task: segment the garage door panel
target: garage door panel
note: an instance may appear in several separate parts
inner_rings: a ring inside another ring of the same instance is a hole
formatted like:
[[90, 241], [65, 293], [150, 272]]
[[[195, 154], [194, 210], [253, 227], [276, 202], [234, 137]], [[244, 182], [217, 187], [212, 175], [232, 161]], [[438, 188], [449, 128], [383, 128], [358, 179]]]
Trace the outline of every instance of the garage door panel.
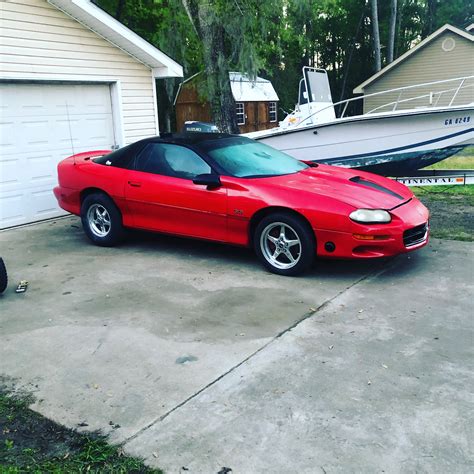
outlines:
[[3, 159], [0, 163], [0, 190], [9, 188], [11, 191], [15, 185], [16, 186], [19, 184], [22, 177], [18, 174], [19, 164], [19, 159], [14, 157], [9, 159]]
[[17, 225], [23, 223], [24, 194], [9, 194], [0, 195], [2, 222], [3, 226], [6, 227]]
[[52, 217], [54, 216], [57, 210], [57, 204], [56, 206], [54, 195], [51, 189], [45, 190], [42, 189], [38, 191], [32, 191], [31, 194], [33, 204], [32, 209], [33, 214], [32, 216], [32, 220], [42, 219]]
[[[20, 158], [17, 154], [3, 157], [0, 163], [0, 190], [12, 192], [13, 191], [18, 192], [22, 189], [34, 188], [41, 184], [53, 188], [57, 183], [57, 164], [63, 159], [72, 155], [70, 143], [66, 143], [66, 147], [55, 150], [42, 150], [25, 152]], [[82, 150], [77, 146], [76, 152], [89, 150], [91, 148], [87, 146]], [[17, 170], [21, 170], [20, 174]]]
[[38, 190], [31, 189], [27, 191], [24, 191], [20, 194], [0, 193], [0, 201], [2, 205], [1, 214], [2, 219], [1, 223], [3, 228], [14, 226], [60, 216], [68, 214], [64, 211], [57, 208], [52, 190], [36, 189]]
[[25, 121], [18, 118], [15, 123], [0, 123], [1, 136], [0, 141], [0, 148], [2, 155], [21, 154], [27, 151], [57, 150], [68, 149], [67, 153], [72, 155], [72, 144], [75, 151], [85, 151], [93, 147], [102, 147], [110, 148], [114, 143], [112, 114], [96, 114], [92, 116], [83, 116], [69, 120], [64, 116], [51, 117], [47, 119], [29, 120]]
[[44, 154], [32, 152], [25, 153], [22, 157], [13, 156], [9, 159], [3, 160], [0, 164], [0, 189], [4, 191], [14, 192], [20, 192], [21, 190], [39, 186], [55, 186], [57, 181], [57, 173], [56, 169], [57, 163], [60, 159], [60, 155], [56, 153], [50, 153], [46, 151]]
[[9, 117], [20, 117], [65, 116], [69, 115], [72, 118], [75, 114], [81, 116], [85, 113], [110, 113], [110, 97], [109, 86], [105, 85], [55, 85], [49, 84], [35, 85], [9, 84], [3, 86], [8, 89], [7, 105], [3, 104], [3, 110], [8, 112]]
[[52, 191], [57, 182], [57, 163], [71, 154], [94, 149], [109, 149], [115, 145], [109, 85], [0, 84], [1, 99], [0, 142], [0, 228], [18, 225], [64, 214], [58, 207]]

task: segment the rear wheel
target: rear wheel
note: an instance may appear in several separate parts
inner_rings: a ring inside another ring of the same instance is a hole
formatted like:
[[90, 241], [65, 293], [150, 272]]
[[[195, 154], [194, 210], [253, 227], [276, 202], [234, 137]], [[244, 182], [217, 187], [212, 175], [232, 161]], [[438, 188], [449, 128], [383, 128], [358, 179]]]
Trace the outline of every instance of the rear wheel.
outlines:
[[291, 276], [299, 274], [305, 271], [310, 267], [314, 260], [315, 254], [315, 241], [313, 232], [302, 218], [290, 214], [280, 213], [276, 213], [263, 218], [257, 226], [254, 237], [254, 244], [255, 250], [260, 259], [267, 268], [274, 273], [287, 276]]
[[101, 246], [112, 246], [117, 244], [123, 237], [123, 231], [122, 218], [120, 212], [111, 198], [105, 194], [99, 193], [95, 193], [86, 197], [83, 202], [81, 208], [81, 218], [84, 230], [89, 239], [94, 243]]

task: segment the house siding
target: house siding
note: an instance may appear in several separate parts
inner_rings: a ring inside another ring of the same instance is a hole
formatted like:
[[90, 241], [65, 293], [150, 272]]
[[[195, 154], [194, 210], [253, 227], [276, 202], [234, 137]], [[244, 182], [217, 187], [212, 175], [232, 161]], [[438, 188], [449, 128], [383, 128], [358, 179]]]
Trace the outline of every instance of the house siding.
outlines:
[[154, 80], [151, 69], [44, 0], [1, 0], [0, 5], [0, 79], [10, 79], [64, 81], [74, 81], [89, 82], [100, 81], [120, 84], [121, 117], [123, 123], [124, 145], [158, 133], [154, 92]]
[[[472, 41], [448, 31], [438, 37], [389, 71], [374, 82], [363, 89], [365, 95], [400, 87], [467, 76], [474, 75], [474, 46]], [[424, 87], [416, 88], [410, 91], [404, 91], [401, 100], [413, 97], [458, 87], [459, 82], [453, 82]], [[394, 92], [364, 99], [364, 113], [398, 99], [400, 92]], [[474, 82], [471, 78], [464, 85], [470, 85], [458, 93], [453, 105], [467, 104], [474, 101]], [[398, 104], [397, 109], [406, 109], [425, 106], [429, 104], [429, 97]], [[448, 106], [455, 92], [453, 91], [442, 95], [437, 106]], [[455, 48], [450, 51], [443, 51], [442, 44], [448, 38], [452, 38], [455, 42]], [[386, 111], [391, 109], [384, 108], [379, 111]]]

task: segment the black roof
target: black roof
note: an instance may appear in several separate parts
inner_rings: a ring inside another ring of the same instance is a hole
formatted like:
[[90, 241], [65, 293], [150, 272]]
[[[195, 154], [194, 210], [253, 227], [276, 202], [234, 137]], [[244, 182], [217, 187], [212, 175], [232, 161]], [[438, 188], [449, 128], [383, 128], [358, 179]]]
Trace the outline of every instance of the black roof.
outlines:
[[189, 133], [165, 133], [160, 136], [152, 137], [144, 139], [137, 143], [163, 142], [168, 143], [173, 143], [187, 145], [191, 145], [198, 144], [204, 141], [211, 140], [216, 140], [229, 138], [234, 137], [239, 137], [239, 135], [235, 135], [223, 133], [202, 133], [193, 132]]
[[93, 161], [100, 164], [105, 164], [123, 168], [128, 168], [136, 152], [144, 148], [147, 143], [171, 143], [183, 145], [198, 145], [204, 141], [211, 140], [220, 140], [234, 137], [245, 138], [238, 135], [234, 135], [221, 133], [184, 133], [164, 134], [160, 136], [150, 137], [136, 142], [119, 149], [101, 157], [95, 158]]

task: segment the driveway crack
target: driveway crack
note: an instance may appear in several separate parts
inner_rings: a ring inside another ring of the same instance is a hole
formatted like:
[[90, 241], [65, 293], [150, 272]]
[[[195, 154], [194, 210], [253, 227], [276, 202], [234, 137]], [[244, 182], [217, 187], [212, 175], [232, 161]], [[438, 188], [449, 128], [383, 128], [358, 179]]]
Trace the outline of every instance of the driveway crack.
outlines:
[[322, 310], [335, 300], [348, 291], [364, 281], [377, 277], [393, 267], [395, 260], [393, 260], [382, 269], [378, 269], [370, 272], [359, 278], [330, 298], [325, 301], [320, 305], [303, 314], [297, 321], [277, 334], [266, 343], [216, 378], [162, 415], [156, 418], [132, 435], [124, 439], [121, 445], [123, 446], [138, 437], [157, 423], [161, 422], [174, 412], [182, 407], [209, 388], [216, 384], [225, 377], [257, 355], [283, 336], [295, 328], [300, 324]]

